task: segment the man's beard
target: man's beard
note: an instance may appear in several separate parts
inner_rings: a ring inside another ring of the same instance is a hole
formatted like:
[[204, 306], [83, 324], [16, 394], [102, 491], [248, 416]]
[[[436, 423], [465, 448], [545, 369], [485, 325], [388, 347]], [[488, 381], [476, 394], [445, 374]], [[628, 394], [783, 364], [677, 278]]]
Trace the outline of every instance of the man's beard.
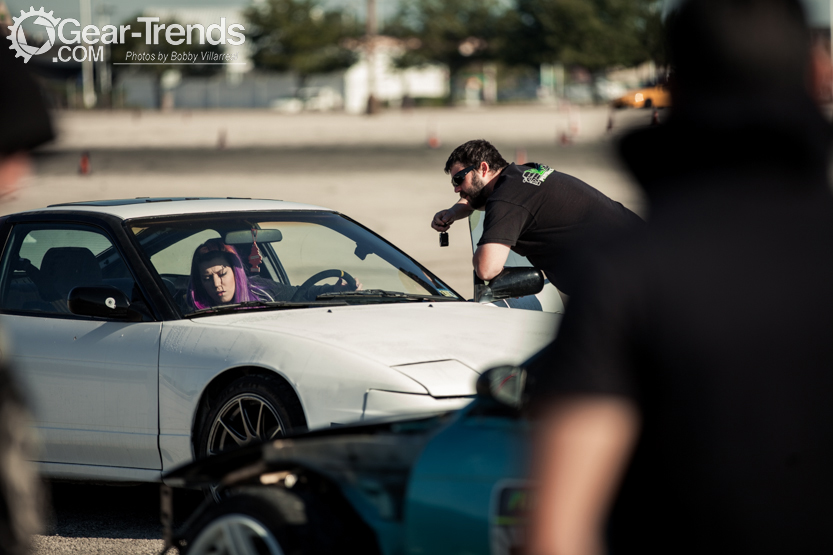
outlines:
[[488, 194], [486, 191], [486, 184], [478, 174], [472, 174], [472, 186], [473, 194], [468, 195], [468, 203], [471, 208], [478, 209], [484, 207], [488, 199]]

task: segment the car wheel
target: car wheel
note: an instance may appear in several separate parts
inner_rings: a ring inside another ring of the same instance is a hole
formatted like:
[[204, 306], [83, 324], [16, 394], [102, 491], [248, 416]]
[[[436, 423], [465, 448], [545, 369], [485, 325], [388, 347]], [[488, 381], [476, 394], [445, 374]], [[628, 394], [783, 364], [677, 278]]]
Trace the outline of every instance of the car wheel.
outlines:
[[204, 415], [195, 447], [198, 457], [210, 456], [230, 449], [234, 449], [256, 441], [266, 441], [284, 436], [291, 432], [305, 429], [305, 420], [300, 403], [287, 384], [277, 379], [258, 375], [240, 377], [224, 389], [213, 399], [207, 402], [203, 410]]
[[[234, 490], [231, 494], [208, 508], [183, 534], [184, 548], [180, 542], [182, 555], [288, 555], [292, 554], [323, 555], [344, 551], [373, 555], [381, 553], [375, 535], [339, 491], [331, 486], [314, 487], [307, 491], [295, 491], [278, 487], [246, 486]], [[308, 489], [301, 485], [302, 490]]]
[[644, 102], [644, 108], [647, 109], [652, 108], [653, 106], [653, 102], [651, 98], [647, 98]]
[[287, 505], [286, 493], [281, 490], [264, 488], [243, 494], [234, 495], [211, 507], [186, 534], [183, 555], [282, 555], [297, 552], [297, 543], [294, 539], [281, 506]]

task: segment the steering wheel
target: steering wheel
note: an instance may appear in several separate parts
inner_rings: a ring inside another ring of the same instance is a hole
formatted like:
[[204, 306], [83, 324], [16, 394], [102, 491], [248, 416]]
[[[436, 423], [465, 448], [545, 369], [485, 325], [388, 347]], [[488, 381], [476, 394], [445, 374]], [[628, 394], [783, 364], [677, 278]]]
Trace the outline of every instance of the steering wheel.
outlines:
[[334, 277], [341, 279], [342, 278], [347, 282], [348, 286], [354, 290], [356, 289], [357, 285], [355, 278], [345, 271], [337, 269], [331, 269], [318, 272], [303, 282], [295, 292], [291, 300], [292, 302], [302, 300], [308, 292], [315, 284], [323, 279]]

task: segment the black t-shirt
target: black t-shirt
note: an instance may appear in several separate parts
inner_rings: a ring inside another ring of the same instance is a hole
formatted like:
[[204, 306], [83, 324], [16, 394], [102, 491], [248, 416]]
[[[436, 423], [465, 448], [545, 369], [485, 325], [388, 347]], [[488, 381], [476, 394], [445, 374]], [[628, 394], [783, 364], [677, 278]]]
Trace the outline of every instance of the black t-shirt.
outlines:
[[833, 536], [828, 532], [833, 516], [833, 247], [833, 197], [823, 184], [810, 191], [803, 183], [783, 184], [758, 180], [743, 184], [712, 176], [653, 207], [647, 233], [598, 258], [571, 300], [555, 341], [531, 364], [528, 391], [542, 404], [553, 396], [612, 396], [629, 399], [638, 407], [641, 419], [640, 435], [613, 508], [609, 528], [610, 554], [627, 553], [833, 553]]
[[558, 172], [546, 166], [532, 163], [519, 166], [512, 163], [503, 170], [485, 207], [484, 232], [478, 244], [497, 243], [510, 246], [517, 253], [528, 258], [535, 267], [543, 271], [551, 282], [567, 294], [573, 289], [574, 274], [568, 266], [576, 253], [606, 238], [643, 224], [641, 219], [619, 203], [612, 200], [594, 188], [572, 176]]

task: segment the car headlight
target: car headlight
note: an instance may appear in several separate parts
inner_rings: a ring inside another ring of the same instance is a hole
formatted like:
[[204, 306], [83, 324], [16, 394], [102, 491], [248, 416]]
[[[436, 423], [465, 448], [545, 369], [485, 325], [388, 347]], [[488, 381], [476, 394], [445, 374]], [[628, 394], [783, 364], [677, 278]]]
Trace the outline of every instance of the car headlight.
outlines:
[[409, 377], [426, 388], [430, 395], [434, 397], [455, 397], [467, 395], [474, 395], [476, 391], [476, 383], [479, 373], [457, 360], [443, 360], [437, 361], [403, 365], [392, 367], [397, 371]]

